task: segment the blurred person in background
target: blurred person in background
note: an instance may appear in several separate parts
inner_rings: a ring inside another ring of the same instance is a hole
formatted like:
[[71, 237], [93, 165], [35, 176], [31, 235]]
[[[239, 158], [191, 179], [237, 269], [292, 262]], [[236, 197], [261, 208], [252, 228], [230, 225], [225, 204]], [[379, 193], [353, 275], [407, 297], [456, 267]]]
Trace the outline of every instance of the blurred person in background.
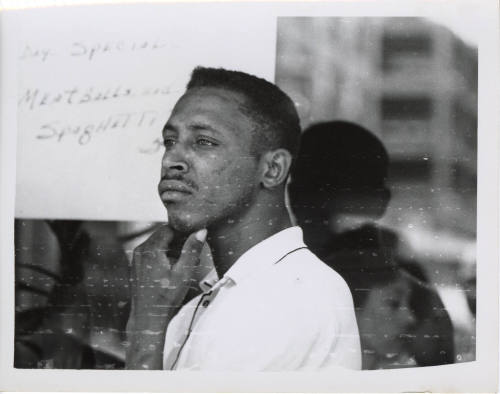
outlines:
[[409, 280], [410, 300], [409, 298], [410, 308], [414, 313], [418, 323], [414, 326], [409, 339], [408, 344], [416, 361], [419, 366], [433, 366], [453, 363], [455, 355], [454, 336], [454, 329], [449, 315], [445, 308], [440, 296], [432, 285], [420, 263], [416, 261], [398, 256], [398, 264], [407, 274], [406, 276]]
[[42, 248], [51, 250], [42, 259], [30, 252], [38, 249], [23, 237], [23, 230], [19, 231], [16, 237], [16, 304], [14, 364], [16, 368], [47, 368], [70, 369], [119, 368], [124, 367], [124, 350], [122, 344], [129, 310], [128, 275], [128, 261], [122, 246], [113, 231], [115, 224], [111, 222], [86, 222], [74, 220], [52, 220], [48, 221], [19, 221], [20, 227], [31, 227], [37, 230], [37, 237], [45, 239]]
[[391, 194], [386, 184], [389, 161], [387, 153], [381, 142], [369, 131], [353, 123], [341, 121], [334, 121], [314, 125], [305, 130], [302, 136], [299, 156], [292, 170], [291, 181], [289, 185], [289, 194], [293, 212], [299, 224], [303, 228], [306, 243], [320, 258], [327, 257], [338, 248], [353, 248], [357, 249], [366, 247], [383, 248], [387, 240], [382, 239], [375, 221], [383, 215], [389, 202]]
[[[36, 264], [34, 259], [22, 254], [22, 249], [27, 247], [22, 236], [16, 238], [16, 294], [15, 343], [14, 366], [18, 368], [94, 368], [95, 361], [92, 349], [88, 344], [89, 311], [86, 293], [81, 285], [84, 277], [82, 260], [88, 251], [90, 237], [81, 227], [82, 221], [53, 221], [29, 223], [22, 222], [22, 227], [31, 226], [38, 229], [43, 238], [55, 238], [55, 243], [48, 242], [44, 247], [50, 249], [54, 261], [44, 261], [45, 264]], [[36, 294], [35, 301], [29, 302], [33, 297], [23, 297], [24, 293]]]
[[401, 269], [391, 261], [381, 258], [374, 257], [371, 252], [355, 258], [346, 251], [338, 253], [336, 265], [351, 289], [353, 296], [363, 352], [362, 358], [363, 370], [410, 367], [417, 364], [412, 353], [412, 349], [408, 344], [408, 338], [412, 336], [412, 331], [417, 322], [417, 317], [411, 307], [411, 281], [405, 271]]
[[[382, 227], [375, 222], [385, 214], [391, 195], [387, 182], [389, 159], [386, 149], [378, 138], [365, 128], [353, 123], [342, 121], [333, 121], [316, 124], [305, 130], [302, 136], [299, 154], [292, 171], [289, 193], [292, 210], [298, 223], [304, 229], [304, 240], [314, 253], [343, 276], [350, 287], [353, 294], [362, 344], [364, 369], [393, 368], [418, 363], [417, 359], [424, 365], [435, 365], [452, 362], [453, 356], [452, 328], [451, 323], [437, 292], [429, 286], [424, 286], [398, 264], [399, 245], [398, 236], [394, 231]], [[421, 330], [428, 330], [432, 337], [437, 331], [447, 333], [446, 345], [423, 347], [422, 342], [411, 343]], [[436, 330], [432, 319], [434, 307], [448, 319], [440, 319], [440, 328]], [[434, 301], [430, 305], [411, 301], [424, 295]], [[439, 355], [443, 348], [447, 356]]]

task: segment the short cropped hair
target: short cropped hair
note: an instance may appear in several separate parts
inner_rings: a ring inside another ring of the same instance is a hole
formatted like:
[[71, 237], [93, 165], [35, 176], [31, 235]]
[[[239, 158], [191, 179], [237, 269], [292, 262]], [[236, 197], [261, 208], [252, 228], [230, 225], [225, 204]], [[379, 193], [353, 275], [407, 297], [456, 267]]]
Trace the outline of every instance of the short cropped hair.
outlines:
[[261, 78], [242, 72], [216, 68], [196, 67], [193, 71], [189, 82], [187, 86], [187, 90], [195, 88], [206, 87], [223, 89], [241, 94], [246, 98], [242, 111], [254, 122], [256, 126], [252, 149], [254, 153], [259, 154], [270, 149], [285, 148], [295, 157], [297, 153], [300, 139], [300, 122], [297, 111], [292, 100], [277, 86]]

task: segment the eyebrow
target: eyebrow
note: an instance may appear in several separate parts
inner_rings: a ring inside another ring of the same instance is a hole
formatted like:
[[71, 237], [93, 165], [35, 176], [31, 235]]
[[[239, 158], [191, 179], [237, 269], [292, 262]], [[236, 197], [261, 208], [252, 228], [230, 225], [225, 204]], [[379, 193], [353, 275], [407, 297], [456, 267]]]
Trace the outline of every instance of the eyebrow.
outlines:
[[209, 124], [202, 122], [193, 122], [188, 125], [188, 127], [191, 129], [198, 131], [203, 130], [207, 130], [217, 134], [220, 134], [220, 131]]
[[162, 134], [163, 134], [168, 131], [177, 131], [177, 130], [172, 124], [168, 123], [166, 124], [165, 125], [162, 130]]
[[[221, 134], [221, 132], [220, 131], [209, 124], [202, 122], [192, 122], [188, 124], [188, 128], [196, 131], [207, 130], [217, 134]], [[164, 127], [162, 131], [164, 133], [168, 131], [178, 132], [178, 128], [173, 125], [169, 123], [167, 123]]]

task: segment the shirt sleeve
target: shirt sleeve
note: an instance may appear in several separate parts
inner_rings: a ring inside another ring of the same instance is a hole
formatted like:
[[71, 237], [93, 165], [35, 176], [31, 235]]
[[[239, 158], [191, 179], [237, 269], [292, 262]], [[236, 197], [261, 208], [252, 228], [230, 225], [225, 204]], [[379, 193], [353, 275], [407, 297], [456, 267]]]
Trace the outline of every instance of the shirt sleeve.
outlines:
[[[327, 315], [325, 325], [336, 325], [335, 338], [330, 340], [330, 346], [328, 354], [325, 357], [320, 369], [327, 369], [338, 366], [355, 370], [360, 370], [362, 365], [361, 348], [358, 327], [354, 310], [352, 296], [348, 287], [344, 280], [339, 276], [333, 296], [335, 301], [330, 304], [329, 314]], [[325, 341], [328, 342], [328, 331], [321, 334], [326, 336]]]
[[297, 314], [290, 314], [290, 324], [293, 328], [290, 332], [290, 343], [288, 355], [283, 357], [282, 361], [286, 363], [281, 365], [282, 369], [305, 370], [313, 370], [318, 371], [340, 367], [355, 370], [361, 370], [361, 351], [359, 333], [351, 293], [345, 281], [335, 272], [327, 272], [321, 281], [310, 283], [301, 291], [295, 292], [294, 303]]

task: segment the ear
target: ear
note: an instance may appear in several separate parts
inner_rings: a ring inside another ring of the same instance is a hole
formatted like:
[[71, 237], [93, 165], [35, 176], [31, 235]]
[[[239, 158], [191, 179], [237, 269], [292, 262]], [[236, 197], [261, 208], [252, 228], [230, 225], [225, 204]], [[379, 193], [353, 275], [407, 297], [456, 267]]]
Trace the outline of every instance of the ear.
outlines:
[[391, 197], [391, 191], [386, 187], [384, 187], [384, 189], [380, 191], [378, 197], [380, 201], [379, 207], [379, 211], [376, 214], [376, 218], [381, 218], [385, 213], [389, 204]]
[[274, 188], [280, 185], [284, 185], [289, 173], [292, 160], [292, 156], [288, 150], [284, 149], [276, 149], [278, 150], [268, 151], [262, 157], [263, 173], [261, 181], [263, 186], [266, 188]]

